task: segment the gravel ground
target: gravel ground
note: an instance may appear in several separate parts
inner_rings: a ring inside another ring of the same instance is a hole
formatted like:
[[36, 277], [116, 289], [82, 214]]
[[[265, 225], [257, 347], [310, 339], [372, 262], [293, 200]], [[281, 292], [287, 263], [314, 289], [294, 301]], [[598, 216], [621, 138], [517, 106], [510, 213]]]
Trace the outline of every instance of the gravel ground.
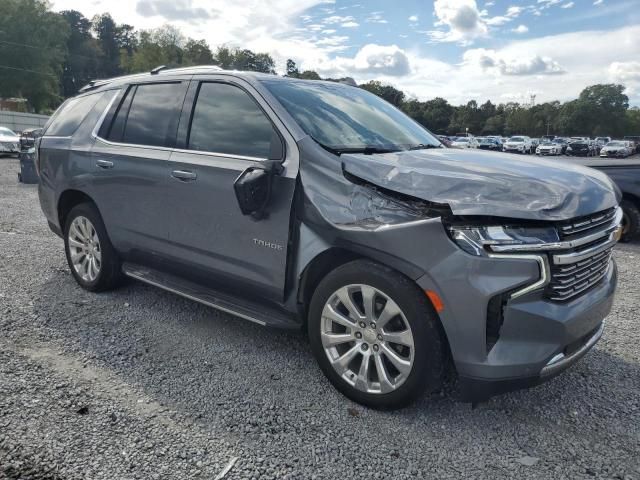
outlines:
[[404, 410], [380, 413], [349, 402], [329, 385], [316, 365], [302, 334], [272, 331], [133, 281], [111, 293], [91, 294], [80, 289], [71, 278], [64, 256], [62, 240], [50, 232], [40, 211], [36, 187], [16, 184], [18, 161], [13, 158], [0, 158], [0, 479], [90, 479], [223, 478], [227, 479], [324, 478], [603, 478], [640, 479], [640, 337], [636, 320], [640, 299], [640, 243], [618, 246], [615, 254], [620, 270], [620, 290], [603, 339], [589, 355], [567, 373], [542, 386], [498, 397], [473, 409], [449, 395], [435, 394]]

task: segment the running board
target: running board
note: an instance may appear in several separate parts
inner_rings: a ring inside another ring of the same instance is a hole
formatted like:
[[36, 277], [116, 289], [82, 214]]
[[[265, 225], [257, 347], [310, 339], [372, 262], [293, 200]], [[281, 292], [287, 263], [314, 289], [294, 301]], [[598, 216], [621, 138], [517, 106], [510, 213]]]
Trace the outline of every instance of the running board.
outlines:
[[269, 306], [239, 298], [222, 292], [207, 288], [179, 277], [136, 264], [126, 263], [122, 265], [122, 272], [129, 277], [216, 309], [224, 312], [264, 326], [285, 329], [299, 329], [301, 325], [292, 315]]

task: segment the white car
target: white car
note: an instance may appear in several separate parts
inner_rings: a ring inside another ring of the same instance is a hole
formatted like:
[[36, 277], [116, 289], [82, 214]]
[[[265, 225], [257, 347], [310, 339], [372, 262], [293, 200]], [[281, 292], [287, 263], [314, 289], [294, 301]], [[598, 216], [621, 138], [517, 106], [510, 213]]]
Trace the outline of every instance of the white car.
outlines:
[[504, 145], [503, 150], [506, 152], [529, 153], [533, 153], [534, 150], [531, 138], [527, 136], [511, 136]]
[[545, 140], [539, 145], [537, 147], [535, 151], [536, 155], [560, 155], [562, 152], [562, 145], [549, 141]]
[[5, 127], [0, 127], [0, 153], [19, 153], [20, 149], [19, 137], [16, 133], [9, 129]]
[[627, 157], [632, 154], [632, 151], [628, 144], [629, 142], [619, 140], [615, 140], [606, 144], [600, 151], [600, 157]]
[[451, 146], [457, 148], [478, 148], [479, 144], [475, 137], [458, 137], [453, 141]]

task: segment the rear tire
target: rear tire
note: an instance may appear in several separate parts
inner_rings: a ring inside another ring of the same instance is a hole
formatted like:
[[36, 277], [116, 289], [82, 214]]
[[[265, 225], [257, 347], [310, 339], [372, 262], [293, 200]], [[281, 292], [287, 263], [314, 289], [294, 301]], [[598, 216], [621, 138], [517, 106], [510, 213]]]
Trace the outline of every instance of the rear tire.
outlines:
[[427, 389], [435, 389], [441, 384], [444, 366], [444, 348], [437, 315], [427, 297], [414, 282], [392, 269], [368, 260], [357, 260], [339, 267], [327, 275], [316, 288], [309, 307], [308, 330], [312, 351], [322, 370], [336, 389], [355, 402], [377, 409], [394, 409], [403, 407], [414, 401]]
[[640, 234], [640, 211], [635, 204], [628, 200], [623, 200], [620, 205], [623, 211], [623, 232], [620, 241], [623, 242], [628, 242]]
[[83, 203], [73, 207], [66, 217], [63, 230], [66, 256], [69, 267], [77, 283], [86, 290], [94, 292], [106, 291], [117, 287], [121, 280], [121, 262], [109, 239], [101, 217], [96, 207], [91, 203]]

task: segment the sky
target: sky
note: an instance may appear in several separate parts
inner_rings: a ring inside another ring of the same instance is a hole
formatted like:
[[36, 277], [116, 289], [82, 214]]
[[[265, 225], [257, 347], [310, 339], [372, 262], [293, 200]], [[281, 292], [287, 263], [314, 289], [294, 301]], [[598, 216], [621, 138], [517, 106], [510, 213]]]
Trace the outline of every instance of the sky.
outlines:
[[236, 46], [270, 54], [275, 59], [278, 72], [283, 74], [287, 58], [292, 58], [301, 70], [314, 70], [324, 77], [353, 77], [358, 83], [377, 79], [403, 90], [408, 97], [423, 100], [441, 96], [454, 104], [490, 100], [496, 103], [513, 101], [538, 103], [553, 100], [565, 101], [575, 98], [584, 87], [598, 83], [624, 83], [631, 105], [640, 106], [640, 0], [287, 0], [52, 0], [54, 11], [74, 9], [91, 18], [94, 14], [109, 12], [118, 23], [128, 23], [139, 29], [155, 28], [167, 24], [179, 27], [187, 36], [208, 41], [213, 50], [218, 45]]

